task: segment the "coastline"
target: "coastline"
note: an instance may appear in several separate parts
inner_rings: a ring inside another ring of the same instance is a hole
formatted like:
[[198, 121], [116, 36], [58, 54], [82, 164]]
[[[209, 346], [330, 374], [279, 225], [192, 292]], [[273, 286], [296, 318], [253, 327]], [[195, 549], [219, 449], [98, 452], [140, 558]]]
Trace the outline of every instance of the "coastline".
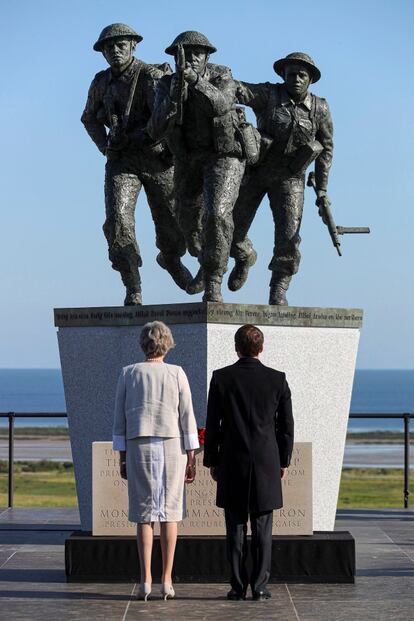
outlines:
[[[371, 430], [366, 431], [348, 431], [346, 438], [347, 443], [360, 444], [401, 444], [404, 440], [404, 435], [402, 431], [386, 430]], [[59, 438], [64, 439], [69, 439], [69, 433], [66, 421], [60, 425], [46, 426], [23, 425], [15, 426], [14, 430], [15, 438], [23, 437], [26, 439], [46, 439], [51, 438], [55, 439]], [[8, 428], [7, 423], [4, 425], [0, 425], [0, 439], [8, 437]], [[410, 434], [410, 441], [414, 441], [414, 429]]]
[[[395, 432], [368, 432], [354, 434], [348, 432], [345, 450], [343, 468], [403, 468], [404, 456], [403, 434]], [[15, 446], [14, 451], [15, 461], [40, 461], [44, 460], [57, 461], [72, 461], [68, 429], [60, 427], [54, 428], [21, 427], [15, 429]], [[0, 433], [0, 460], [8, 460], [8, 435], [7, 428], [1, 428]], [[414, 434], [411, 434], [410, 451], [410, 463], [414, 466]]]

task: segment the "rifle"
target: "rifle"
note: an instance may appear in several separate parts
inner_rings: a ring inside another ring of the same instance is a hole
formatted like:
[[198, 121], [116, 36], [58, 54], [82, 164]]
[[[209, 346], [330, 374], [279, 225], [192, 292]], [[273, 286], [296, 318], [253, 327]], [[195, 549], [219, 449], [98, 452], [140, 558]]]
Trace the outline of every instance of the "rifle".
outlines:
[[[328, 230], [333, 244], [337, 251], [339, 256], [342, 256], [340, 245], [339, 235], [348, 234], [366, 234], [370, 233], [369, 227], [344, 227], [336, 225], [331, 212], [329, 205], [325, 204], [319, 207], [321, 217], [328, 228]], [[307, 186], [313, 187], [316, 194], [317, 192], [315, 178], [315, 174], [313, 171], [308, 174]]]
[[178, 79], [178, 86], [179, 96], [177, 106], [176, 125], [183, 125], [183, 111], [185, 92], [185, 88], [184, 70], [186, 66], [185, 55], [184, 49], [183, 45], [179, 44], [177, 48], [176, 71]]
[[[129, 123], [130, 114], [136, 90], [138, 80], [141, 69], [141, 65], [139, 65], [136, 70], [133, 78], [124, 114], [120, 123], [119, 115], [111, 113], [110, 116], [110, 130], [108, 146], [114, 150], [117, 150], [125, 137], [127, 128]], [[112, 158], [116, 157], [113, 153]]]
[[133, 78], [127, 103], [123, 118], [122, 126], [124, 131], [127, 129], [129, 121], [130, 115], [131, 110], [135, 94], [137, 84], [141, 69], [141, 65], [138, 65]]

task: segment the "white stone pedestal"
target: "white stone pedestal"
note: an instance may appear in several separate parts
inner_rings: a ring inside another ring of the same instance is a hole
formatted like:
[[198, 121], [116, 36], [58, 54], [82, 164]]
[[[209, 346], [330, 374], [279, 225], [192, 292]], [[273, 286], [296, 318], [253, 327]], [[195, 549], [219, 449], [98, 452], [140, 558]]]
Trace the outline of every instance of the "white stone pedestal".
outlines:
[[182, 366], [189, 377], [199, 428], [205, 425], [207, 392], [212, 370], [235, 362], [234, 333], [239, 326], [249, 322], [261, 327], [265, 337], [265, 348], [261, 358], [264, 364], [285, 372], [292, 391], [295, 423], [295, 441], [313, 443], [313, 530], [333, 531], [360, 328], [362, 324], [362, 311], [358, 309], [337, 309], [201, 303], [134, 307], [55, 309], [55, 324], [58, 328], [58, 337], [82, 529], [92, 530], [92, 442], [111, 440], [115, 389], [120, 370], [124, 366], [144, 359], [139, 347], [139, 335], [142, 325], [148, 321], [161, 320], [171, 327], [177, 346], [169, 353], [167, 361]]

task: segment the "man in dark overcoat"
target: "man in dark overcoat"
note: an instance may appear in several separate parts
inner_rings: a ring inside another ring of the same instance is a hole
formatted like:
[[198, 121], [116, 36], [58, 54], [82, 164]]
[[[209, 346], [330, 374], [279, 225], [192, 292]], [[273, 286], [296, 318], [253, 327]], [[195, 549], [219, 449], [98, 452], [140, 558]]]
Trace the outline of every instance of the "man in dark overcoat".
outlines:
[[204, 465], [210, 468], [212, 476], [217, 482], [217, 505], [225, 509], [228, 557], [231, 567], [231, 589], [228, 594], [228, 599], [245, 599], [249, 578], [246, 568], [246, 548], [247, 522], [250, 517], [252, 535], [251, 544], [253, 568], [250, 578], [253, 600], [269, 599], [270, 594], [266, 587], [270, 578], [273, 510], [283, 507], [281, 481], [290, 462], [293, 445], [294, 428], [290, 390], [284, 373], [265, 366], [259, 361], [259, 355], [263, 350], [263, 333], [257, 327], [247, 324], [238, 329], [235, 336], [235, 347], [239, 360], [234, 364], [213, 372], [209, 392], [204, 451]]

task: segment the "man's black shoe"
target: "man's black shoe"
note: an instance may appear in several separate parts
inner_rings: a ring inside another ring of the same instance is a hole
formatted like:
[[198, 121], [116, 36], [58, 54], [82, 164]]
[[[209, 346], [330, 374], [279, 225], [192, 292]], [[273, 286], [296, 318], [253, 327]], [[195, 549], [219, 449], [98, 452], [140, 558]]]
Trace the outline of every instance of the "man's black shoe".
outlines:
[[266, 589], [259, 591], [253, 593], [253, 600], [255, 601], [259, 601], [266, 600], [271, 598], [271, 593]]
[[237, 591], [235, 589], [231, 589], [227, 594], [227, 599], [234, 601], [238, 601], [247, 599], [246, 598], [246, 593]]

